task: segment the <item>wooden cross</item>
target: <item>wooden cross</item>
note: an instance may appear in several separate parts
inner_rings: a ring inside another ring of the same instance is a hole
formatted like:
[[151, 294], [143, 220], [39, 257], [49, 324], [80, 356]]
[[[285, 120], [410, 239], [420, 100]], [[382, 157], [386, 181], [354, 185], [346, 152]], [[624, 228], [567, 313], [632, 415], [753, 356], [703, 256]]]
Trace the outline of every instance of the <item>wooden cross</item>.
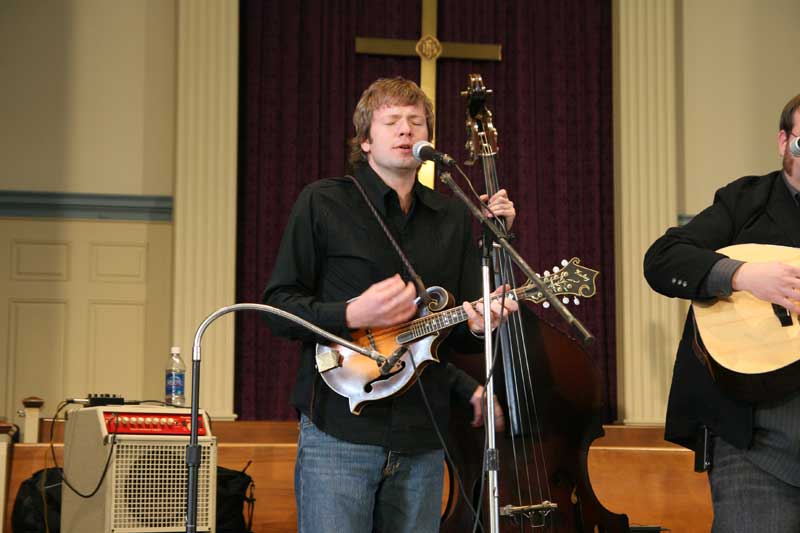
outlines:
[[[501, 45], [448, 42], [441, 42], [436, 38], [437, 18], [437, 0], [422, 0], [421, 38], [417, 41], [407, 40], [356, 37], [356, 53], [367, 54], [405, 56], [420, 56], [420, 86], [430, 99], [435, 109], [436, 97], [436, 66], [438, 58], [450, 58], [501, 61]], [[428, 162], [420, 168], [419, 177], [421, 182], [433, 189], [434, 167], [433, 162]], [[434, 142], [435, 132], [431, 132], [432, 142]]]

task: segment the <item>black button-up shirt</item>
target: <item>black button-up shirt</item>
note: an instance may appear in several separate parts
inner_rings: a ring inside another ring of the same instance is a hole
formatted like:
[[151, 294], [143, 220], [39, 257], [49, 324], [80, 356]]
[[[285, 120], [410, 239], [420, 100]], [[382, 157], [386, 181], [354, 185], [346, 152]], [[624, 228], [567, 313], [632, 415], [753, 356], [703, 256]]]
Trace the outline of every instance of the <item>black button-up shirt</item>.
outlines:
[[[373, 284], [399, 273], [406, 280], [410, 279], [398, 255], [354, 184], [347, 177], [318, 180], [302, 190], [291, 212], [272, 275], [263, 296], [265, 303], [295, 314], [334, 334], [349, 338], [345, 315], [347, 301], [359, 295]], [[385, 184], [368, 164], [359, 164], [354, 174], [427, 287], [439, 285], [453, 293], [457, 302], [479, 299], [481, 291], [479, 254], [472, 235], [470, 215], [461, 203], [415, 183], [411, 208], [407, 215], [402, 212], [396, 192]], [[326, 341], [289, 321], [271, 316], [267, 319], [275, 334], [303, 341], [299, 370], [291, 398], [292, 405], [311, 418], [322, 431], [346, 441], [378, 445], [397, 452], [440, 448], [417, 384], [401, 395], [367, 404], [358, 416], [350, 413], [347, 399], [332, 391], [318, 376], [314, 365], [315, 343]], [[453, 330], [437, 352], [442, 363], [428, 365], [422, 375], [422, 381], [438, 426], [445, 432], [449, 416], [449, 389], [446, 369], [447, 353], [452, 349], [475, 352], [482, 348], [463, 322]]]

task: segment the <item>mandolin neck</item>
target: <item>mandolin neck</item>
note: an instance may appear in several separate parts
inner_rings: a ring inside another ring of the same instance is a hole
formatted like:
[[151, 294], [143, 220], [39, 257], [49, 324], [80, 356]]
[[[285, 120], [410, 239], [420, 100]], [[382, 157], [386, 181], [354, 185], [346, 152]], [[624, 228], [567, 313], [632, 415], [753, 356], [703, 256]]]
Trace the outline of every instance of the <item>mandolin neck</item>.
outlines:
[[[405, 344], [424, 337], [436, 332], [452, 327], [468, 320], [469, 318], [463, 307], [459, 306], [450, 309], [429, 315], [415, 320], [407, 324], [407, 328], [403, 332], [398, 335], [397, 340], [398, 344]], [[523, 292], [521, 288], [506, 292], [505, 297], [517, 300], [519, 292]], [[500, 300], [504, 295], [493, 296], [492, 300]], [[480, 300], [471, 303], [475, 305], [480, 304]]]

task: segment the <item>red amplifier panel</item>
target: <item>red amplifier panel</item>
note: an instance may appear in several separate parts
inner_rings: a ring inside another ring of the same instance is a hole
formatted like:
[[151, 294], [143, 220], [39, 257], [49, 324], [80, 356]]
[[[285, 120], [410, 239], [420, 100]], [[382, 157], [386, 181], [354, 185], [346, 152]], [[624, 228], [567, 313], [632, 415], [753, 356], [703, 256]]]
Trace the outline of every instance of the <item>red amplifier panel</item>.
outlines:
[[[104, 412], [103, 416], [108, 434], [159, 435], [180, 435], [189, 436], [191, 432], [191, 414], [176, 414], [154, 413]], [[198, 414], [198, 436], [206, 436], [206, 429], [203, 424], [203, 417]]]

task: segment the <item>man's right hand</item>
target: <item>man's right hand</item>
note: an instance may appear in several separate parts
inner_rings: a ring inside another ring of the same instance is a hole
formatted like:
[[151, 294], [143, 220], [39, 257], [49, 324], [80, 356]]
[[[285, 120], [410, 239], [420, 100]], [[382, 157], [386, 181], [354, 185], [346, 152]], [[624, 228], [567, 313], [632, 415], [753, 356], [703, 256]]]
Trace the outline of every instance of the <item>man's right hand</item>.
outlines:
[[[470, 399], [470, 403], [473, 408], [473, 419], [471, 422], [471, 427], [482, 427], [484, 423], [483, 411], [485, 406], [484, 401], [484, 389], [483, 385], [478, 385]], [[495, 394], [493, 398], [495, 429], [502, 432], [505, 428], [504, 413]]]
[[404, 283], [399, 274], [372, 285], [346, 307], [346, 323], [349, 328], [356, 329], [394, 326], [410, 320], [417, 312], [417, 308], [415, 304], [416, 292], [415, 286], [411, 283]]
[[755, 262], [742, 264], [735, 272], [732, 279], [732, 289], [737, 290], [743, 290], [762, 300], [783, 306], [793, 313], [800, 313], [800, 267], [778, 262], [768, 262], [762, 263]]

